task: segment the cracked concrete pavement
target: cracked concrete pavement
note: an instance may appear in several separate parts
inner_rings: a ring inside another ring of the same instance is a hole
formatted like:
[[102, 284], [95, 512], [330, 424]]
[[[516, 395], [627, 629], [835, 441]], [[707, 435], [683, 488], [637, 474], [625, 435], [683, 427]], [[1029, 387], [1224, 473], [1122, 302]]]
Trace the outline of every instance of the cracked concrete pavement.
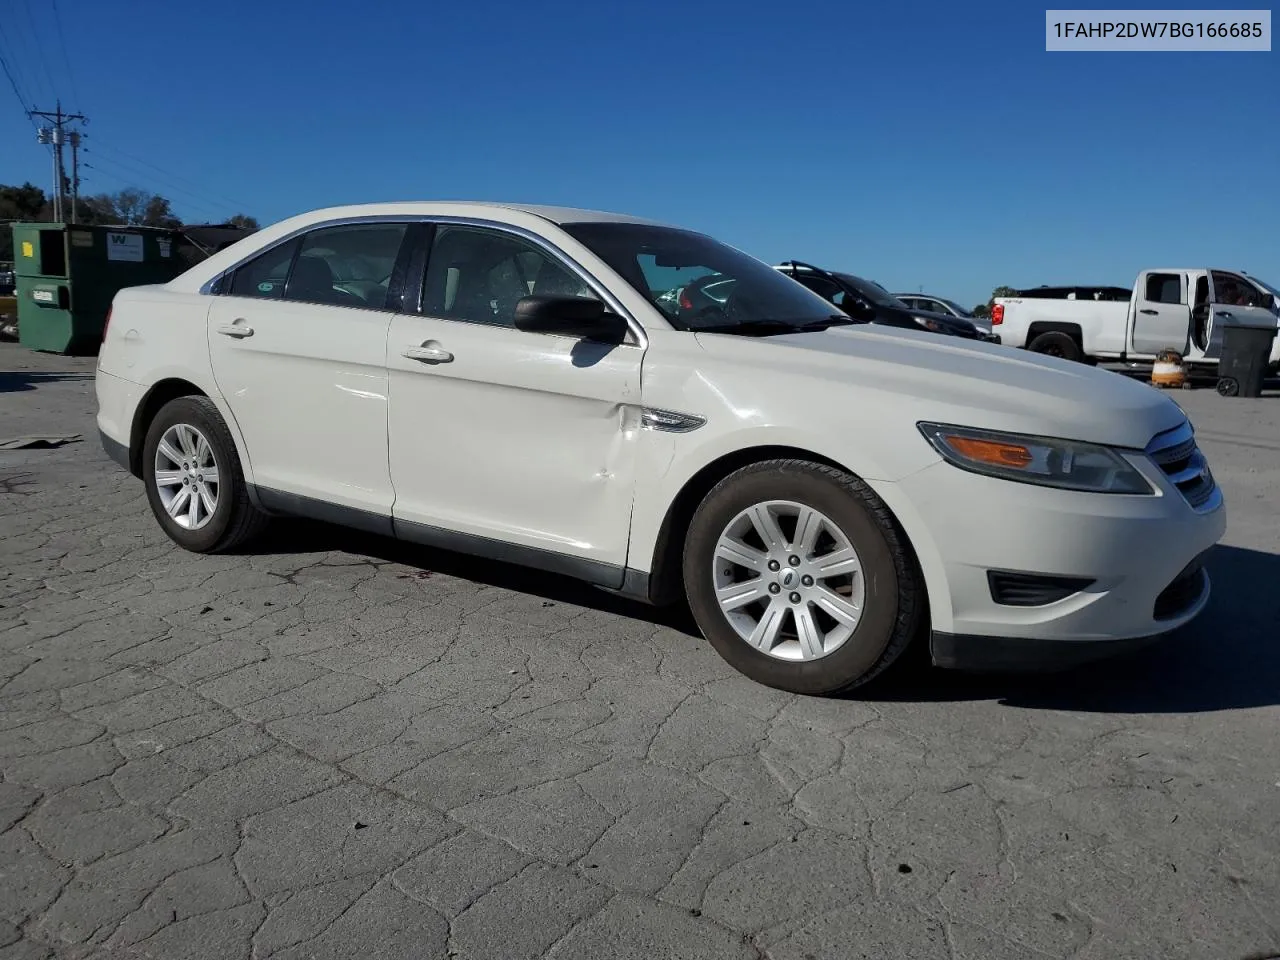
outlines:
[[140, 484], [104, 458], [93, 425], [92, 361], [38, 355], [0, 344], [0, 437], [68, 432], [85, 439], [56, 449], [0, 452], [0, 958], [120, 958], [662, 958], [1236, 958], [1280, 952], [1280, 589], [1280, 398], [1225, 401], [1208, 390], [1176, 395], [1191, 413], [1230, 503], [1229, 534], [1210, 562], [1216, 586], [1211, 609], [1194, 628], [1132, 658], [1053, 678], [967, 678], [907, 665], [861, 698], [829, 701], [788, 696], [741, 679], [679, 620], [561, 580], [305, 523], [281, 523], [251, 555], [203, 558], [175, 548], [150, 517]]

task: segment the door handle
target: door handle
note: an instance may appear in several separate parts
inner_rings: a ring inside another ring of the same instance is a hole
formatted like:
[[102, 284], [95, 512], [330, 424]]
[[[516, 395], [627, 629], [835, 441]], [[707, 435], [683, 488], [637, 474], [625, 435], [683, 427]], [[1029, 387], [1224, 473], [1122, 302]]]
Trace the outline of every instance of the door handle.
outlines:
[[1220, 312], [1216, 314], [1218, 317], [1225, 318], [1232, 318], [1232, 313], [1223, 311], [1225, 312]]
[[223, 324], [217, 328], [217, 332], [223, 335], [239, 339], [247, 338], [254, 334], [254, 329], [241, 323]]
[[420, 345], [422, 346], [410, 346], [401, 351], [404, 357], [422, 362], [431, 364], [452, 362], [453, 354], [437, 346]]
[[1150, 308], [1140, 310], [1140, 313], [1147, 315], [1157, 315], [1158, 311], [1154, 309], [1148, 309]]

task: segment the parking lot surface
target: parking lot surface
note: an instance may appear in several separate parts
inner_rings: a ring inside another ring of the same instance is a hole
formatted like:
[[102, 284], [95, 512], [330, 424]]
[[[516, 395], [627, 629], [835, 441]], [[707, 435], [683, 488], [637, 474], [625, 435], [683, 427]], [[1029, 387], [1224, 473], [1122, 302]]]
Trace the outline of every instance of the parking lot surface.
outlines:
[[970, 678], [908, 665], [857, 699], [819, 700], [780, 694], [738, 677], [682, 620], [562, 580], [310, 524], [280, 523], [250, 555], [199, 557], [172, 546], [149, 514], [141, 485], [104, 458], [93, 421], [93, 361], [37, 355], [5, 343], [0, 346], [0, 441], [31, 435], [81, 438], [52, 448], [0, 451], [0, 959], [49, 957], [276, 958], [788, 958], [1242, 958], [1280, 952], [1280, 395], [1229, 401], [1208, 390], [1179, 392], [1228, 498], [1229, 533], [1210, 561], [1215, 593], [1208, 613], [1182, 634], [1129, 658], [1050, 678]]

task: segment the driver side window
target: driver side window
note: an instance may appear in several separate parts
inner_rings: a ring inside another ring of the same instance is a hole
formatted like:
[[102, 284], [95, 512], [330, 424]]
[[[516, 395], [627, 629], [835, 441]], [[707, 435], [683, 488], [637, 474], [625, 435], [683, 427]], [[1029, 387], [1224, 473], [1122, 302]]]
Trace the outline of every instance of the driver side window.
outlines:
[[495, 230], [466, 226], [443, 225], [437, 229], [428, 260], [422, 298], [421, 313], [434, 317], [513, 328], [516, 304], [524, 297], [537, 294], [561, 296], [595, 297], [595, 293], [583, 279], [538, 247], [520, 238]]
[[1261, 305], [1261, 297], [1256, 289], [1249, 283], [1241, 278], [1231, 274], [1219, 271], [1212, 271], [1212, 277], [1214, 296], [1214, 302], [1219, 305], [1254, 306]]

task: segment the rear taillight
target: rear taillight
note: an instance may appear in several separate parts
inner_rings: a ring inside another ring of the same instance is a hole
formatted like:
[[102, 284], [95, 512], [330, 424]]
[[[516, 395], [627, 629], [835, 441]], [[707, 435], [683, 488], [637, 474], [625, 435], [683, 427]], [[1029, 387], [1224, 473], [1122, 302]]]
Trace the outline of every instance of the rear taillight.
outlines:
[[1004, 304], [996, 304], [992, 307], [991, 316], [992, 325], [999, 325], [1003, 323], [1004, 308]]
[[111, 318], [112, 308], [109, 307], [104, 323], [102, 333], [102, 342], [105, 343]]
[[692, 310], [694, 305], [686, 293], [682, 292], [679, 297], [679, 306], [685, 310]]

